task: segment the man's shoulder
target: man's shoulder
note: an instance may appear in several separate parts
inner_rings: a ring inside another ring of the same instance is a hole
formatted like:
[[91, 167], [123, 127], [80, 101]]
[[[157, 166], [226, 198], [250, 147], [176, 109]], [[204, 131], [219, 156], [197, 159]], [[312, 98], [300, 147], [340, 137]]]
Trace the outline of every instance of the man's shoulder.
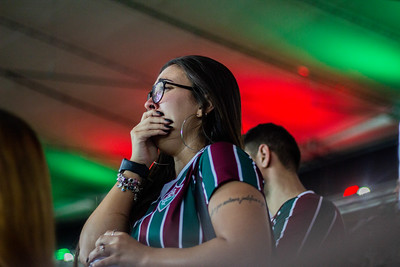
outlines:
[[335, 204], [330, 200], [327, 198], [315, 193], [314, 191], [309, 190], [304, 192], [303, 192], [297, 196], [299, 202], [302, 203], [306, 203], [310, 204], [313, 203], [317, 203], [320, 208], [326, 209], [330, 208], [329, 209], [337, 210], [337, 208]]

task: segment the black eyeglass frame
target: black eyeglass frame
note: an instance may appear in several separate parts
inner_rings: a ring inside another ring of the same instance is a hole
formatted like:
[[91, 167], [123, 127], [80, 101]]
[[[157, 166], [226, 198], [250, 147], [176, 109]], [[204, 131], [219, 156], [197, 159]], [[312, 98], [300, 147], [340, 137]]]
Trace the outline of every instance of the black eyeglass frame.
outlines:
[[[152, 99], [154, 104], [156, 104], [160, 102], [163, 97], [166, 87], [165, 88], [166, 84], [172, 85], [178, 87], [189, 90], [193, 90], [194, 88], [191, 86], [183, 85], [171, 82], [167, 80], [163, 79], [159, 79], [159, 80], [154, 86], [153, 84], [152, 90], [148, 93], [147, 100], [151, 97]], [[158, 84], [159, 84], [161, 83], [163, 84], [162, 88], [162, 92], [160, 97], [157, 101], [155, 98], [154, 90], [155, 91]]]

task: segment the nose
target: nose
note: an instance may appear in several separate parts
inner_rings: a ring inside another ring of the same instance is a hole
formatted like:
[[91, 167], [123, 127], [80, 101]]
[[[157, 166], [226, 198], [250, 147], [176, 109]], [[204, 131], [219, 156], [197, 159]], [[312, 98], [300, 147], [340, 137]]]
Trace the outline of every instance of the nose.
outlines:
[[145, 102], [144, 106], [146, 109], [148, 111], [152, 109], [156, 109], [158, 108], [158, 104], [155, 104], [152, 99], [151, 97]]

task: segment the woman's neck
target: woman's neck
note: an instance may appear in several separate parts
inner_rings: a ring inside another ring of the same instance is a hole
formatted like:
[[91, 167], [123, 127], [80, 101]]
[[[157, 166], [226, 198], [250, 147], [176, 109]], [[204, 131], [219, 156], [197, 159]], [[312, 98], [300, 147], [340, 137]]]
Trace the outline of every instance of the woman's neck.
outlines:
[[176, 175], [179, 175], [180, 172], [195, 155], [206, 145], [201, 145], [203, 146], [196, 146], [196, 149], [192, 149], [191, 147], [186, 147], [179, 152], [179, 153], [174, 156], [175, 169]]

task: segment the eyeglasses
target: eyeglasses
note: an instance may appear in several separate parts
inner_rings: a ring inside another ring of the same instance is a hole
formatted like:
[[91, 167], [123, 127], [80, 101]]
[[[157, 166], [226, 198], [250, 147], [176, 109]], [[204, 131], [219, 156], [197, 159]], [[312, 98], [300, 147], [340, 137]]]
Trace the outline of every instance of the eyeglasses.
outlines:
[[160, 102], [163, 96], [164, 92], [166, 88], [166, 84], [172, 85], [178, 87], [190, 90], [193, 90], [193, 87], [184, 85], [177, 84], [172, 82], [170, 82], [164, 79], [160, 79], [155, 85], [153, 85], [152, 89], [149, 93], [147, 97], [147, 101], [151, 96], [153, 103], [155, 103], [156, 104]]

